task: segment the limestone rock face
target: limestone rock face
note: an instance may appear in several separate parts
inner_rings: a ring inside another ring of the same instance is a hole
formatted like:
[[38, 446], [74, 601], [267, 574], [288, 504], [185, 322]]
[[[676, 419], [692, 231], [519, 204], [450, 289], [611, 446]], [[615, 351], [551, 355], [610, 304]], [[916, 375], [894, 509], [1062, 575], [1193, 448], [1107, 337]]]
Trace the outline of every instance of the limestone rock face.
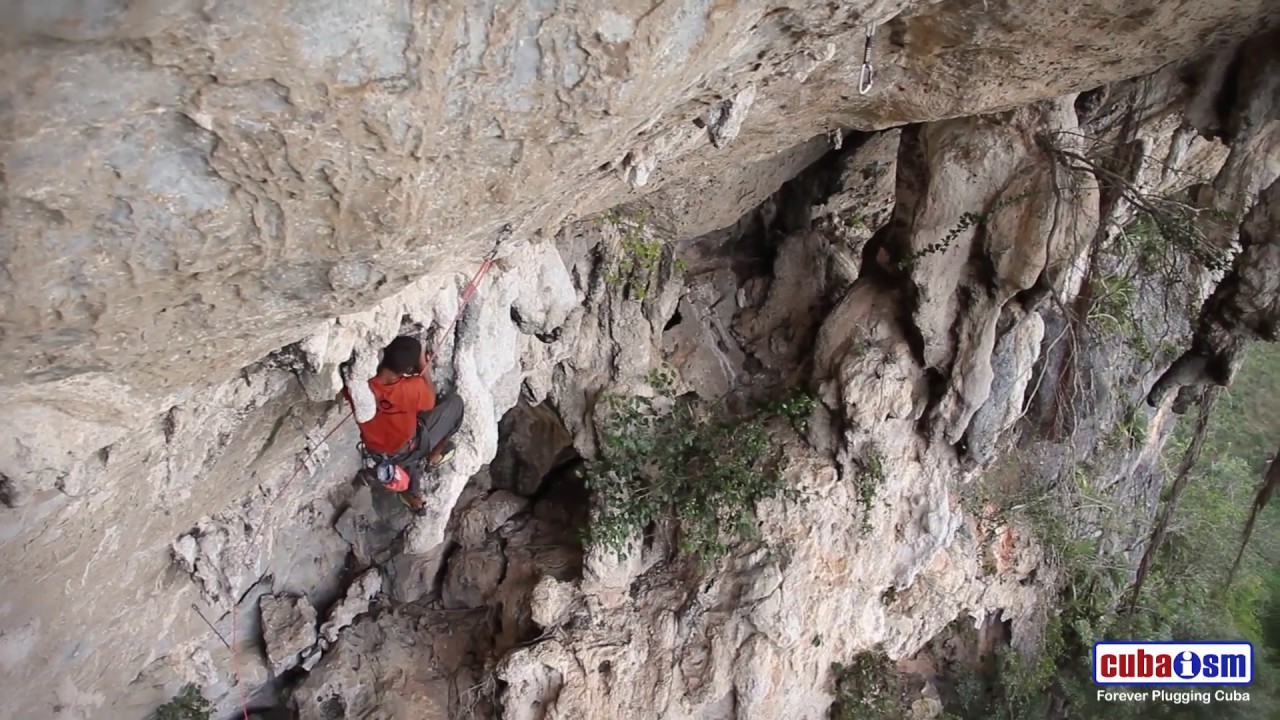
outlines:
[[[0, 439], [0, 674], [0, 717], [140, 718], [187, 682], [197, 682], [228, 716], [242, 693], [271, 706], [273, 673], [297, 660], [307, 674], [295, 696], [301, 717], [449, 717], [492, 708], [499, 676], [507, 717], [820, 717], [830, 696], [817, 678], [832, 661], [877, 644], [901, 658], [958, 617], [998, 615], [1029, 625], [1052, 578], [1034, 541], [960, 505], [955, 487], [990, 473], [1024, 413], [1096, 441], [1131, 387], [1145, 391], [1161, 372], [1152, 360], [1131, 376], [1109, 368], [1113, 346], [1066, 352], [1067, 306], [1082, 295], [1097, 243], [1114, 238], [1135, 211], [1079, 179], [1061, 151], [1087, 152], [1079, 134], [1150, 148], [1131, 175], [1153, 193], [1188, 191], [1184, 173], [1210, 176], [1197, 197], [1263, 195], [1273, 204], [1250, 212], [1242, 264], [1215, 297], [1193, 349], [1158, 388], [1215, 381], [1233, 356], [1232, 328], [1268, 337], [1275, 220], [1274, 2], [1014, 1], [1000, 4], [889, 0], [843, 3], [658, 3], [645, 12], [595, 3], [412, 3], [402, 0], [57, 3], [8, 0], [0, 33]], [[637, 538], [626, 560], [574, 545], [586, 499], [572, 464], [597, 452], [600, 393], [634, 393], [662, 362], [682, 370], [681, 390], [709, 398], [802, 383], [820, 396], [806, 444], [792, 438], [790, 479], [816, 500], [762, 507], [762, 535], [785, 555], [744, 548], [709, 575], [676, 562], [664, 538]], [[356, 431], [337, 395], [342, 365], [367, 378], [384, 343], [402, 331], [430, 340], [436, 382], [468, 406], [453, 462], [427, 479], [427, 516], [415, 519], [380, 489], [354, 488]], [[1131, 105], [1080, 93], [1205, 51], [1215, 53], [1190, 82], [1171, 69], [1130, 92]], [[1036, 447], [1026, 475], [1050, 477], [1076, 460], [1051, 439]], [[1090, 381], [1081, 402], [1053, 406], [1066, 366]], [[860, 96], [856, 77], [869, 24], [878, 85]], [[499, 420], [523, 401], [535, 433], [517, 443]], [[496, 259], [464, 313], [459, 299], [487, 251]], [[306, 607], [333, 608], [306, 650]], [[1187, 284], [1196, 305], [1220, 279], [1207, 275]], [[1124, 462], [1138, 471], [1159, 449], [1155, 439]], [[969, 212], [990, 219], [949, 237]], [[1136, 508], [1152, 491], [1134, 481]]]
[[325, 641], [332, 643], [337, 639], [338, 633], [348, 626], [359, 616], [368, 611], [373, 600], [382, 588], [382, 577], [376, 570], [370, 570], [361, 575], [352, 585], [347, 594], [329, 614], [328, 620], [320, 627], [320, 635]]
[[[624, 200], [630, 187], [605, 167], [644, 164], [647, 188], [663, 187], [762, 158], [837, 127], [867, 129], [1001, 109], [1140, 73], [1203, 48], [1206, 40], [1255, 31], [1278, 12], [1267, 0], [1201, 3], [1189, 12], [1166, 3], [1099, 1], [1066, 9], [1052, 0], [1022, 0], [991, 11], [915, 0], [802, 5], [778, 13], [765, 1], [686, 10], [670, 2], [642, 15], [589, 4], [570, 13], [532, 2], [503, 9], [453, 3], [422, 8], [402, 0], [244, 3], [207, 10], [194, 3], [85, 6], [13, 1], [4, 33], [6, 250], [4, 369], [0, 370], [8, 411], [56, 412], [75, 398], [81, 408], [60, 422], [82, 426], [84, 435], [65, 445], [78, 458], [118, 439], [187, 388], [221, 380], [330, 318], [370, 307], [425, 275], [462, 270], [489, 248], [492, 232], [511, 221], [522, 235]], [[874, 24], [879, 89], [865, 96], [853, 92], [868, 24]], [[12, 477], [47, 467], [65, 473], [69, 464], [57, 454], [1, 469]], [[50, 433], [12, 421], [5, 428], [29, 449], [48, 445]], [[1100, 33], [1108, 42], [1082, 46], [1078, 38]], [[709, 113], [720, 119], [703, 129], [693, 122]], [[796, 63], [817, 65], [797, 77]]]
[[384, 720], [413, 717], [428, 720], [445, 720], [466, 716], [467, 709], [484, 709], [478, 689], [481, 681], [467, 670], [467, 653], [483, 649], [484, 614], [480, 612], [424, 615], [397, 613], [384, 616], [377, 621], [362, 620], [345, 632], [341, 643], [317, 664], [297, 694], [298, 717], [307, 720], [324, 720], [335, 717], [356, 717]]
[[267, 654], [274, 674], [279, 675], [297, 665], [302, 653], [317, 642], [316, 611], [304, 597], [274, 596], [263, 596], [259, 605], [262, 615], [262, 622]]
[[485, 606], [493, 597], [506, 571], [506, 559], [494, 542], [484, 546], [466, 549], [450, 560], [443, 587], [443, 603], [446, 608], [454, 609]]

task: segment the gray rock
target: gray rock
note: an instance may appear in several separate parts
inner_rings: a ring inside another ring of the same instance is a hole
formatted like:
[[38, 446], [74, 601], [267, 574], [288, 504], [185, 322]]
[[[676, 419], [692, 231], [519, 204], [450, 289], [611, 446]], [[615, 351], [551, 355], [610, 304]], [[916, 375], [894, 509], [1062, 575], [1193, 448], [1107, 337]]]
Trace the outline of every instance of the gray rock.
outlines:
[[386, 576], [386, 590], [391, 600], [397, 603], [411, 603], [430, 597], [439, 590], [439, 573], [444, 557], [444, 548], [439, 548], [425, 554], [418, 555], [396, 554], [382, 566]]
[[339, 708], [346, 716], [386, 720], [401, 718], [421, 718], [425, 720], [446, 720], [468, 716], [468, 709], [482, 711], [486, 707], [480, 679], [464, 669], [467, 657], [489, 653], [483, 634], [488, 628], [484, 613], [405, 612], [384, 613], [357, 621], [326, 654], [293, 692], [300, 720], [330, 720]]
[[716, 104], [705, 113], [703, 118], [710, 141], [715, 148], [720, 149], [725, 147], [737, 137], [756, 96], [756, 89], [754, 85], [749, 85], [732, 98]]
[[546, 576], [538, 581], [531, 595], [531, 613], [533, 622], [543, 628], [552, 628], [560, 625], [567, 621], [574, 608], [575, 603], [578, 599], [577, 589], [574, 584], [560, 581], [550, 576]]
[[302, 654], [313, 646], [317, 639], [317, 613], [305, 597], [278, 594], [262, 596], [259, 600], [263, 633], [272, 673], [278, 676], [298, 665]]
[[320, 635], [323, 641], [331, 644], [337, 639], [339, 632], [351, 624], [355, 619], [369, 610], [374, 599], [382, 590], [382, 574], [376, 569], [371, 569], [362, 574], [348, 589], [346, 595], [330, 612], [327, 619], [320, 628]]
[[745, 356], [732, 332], [738, 286], [734, 274], [727, 269], [714, 274], [710, 281], [685, 294], [679, 306], [681, 322], [663, 333], [664, 352], [668, 361], [699, 394], [708, 399], [718, 399], [738, 385], [744, 373], [742, 368]]
[[527, 508], [530, 503], [529, 499], [505, 490], [498, 490], [468, 505], [461, 513], [461, 518], [458, 524], [457, 539], [464, 547], [473, 547], [483, 544], [488, 534], [496, 531], [513, 516]]
[[[381, 510], [375, 503], [372, 489], [362, 484], [334, 524], [334, 529], [349, 546], [361, 567], [387, 560], [391, 547], [409, 522], [408, 514], [400, 510], [398, 499], [381, 503]], [[389, 495], [386, 491], [379, 490], [379, 495]]]
[[494, 595], [505, 574], [507, 561], [498, 542], [492, 541], [478, 547], [461, 549], [448, 559], [442, 592], [443, 607], [454, 609], [483, 607]]
[[[498, 452], [498, 419], [524, 395], [552, 401], [579, 450], [594, 453], [593, 403], [605, 387], [630, 393], [662, 359], [661, 331], [701, 269], [679, 278], [671, 251], [698, 235], [730, 227], [825, 149], [830, 128], [923, 127], [924, 144], [901, 143], [896, 172], [893, 242], [921, 247], [941, 239], [957, 216], [1044, 181], [1047, 162], [1025, 140], [1070, 127], [1074, 106], [1062, 93], [1138, 75], [1203, 50], [1206, 36], [1224, 42], [1275, 24], [1275, 3], [1206, 1], [1189, 15], [1158, 2], [1086, 3], [1063, 22], [1060, 2], [1021, 0], [982, 14], [960, 2], [797, 3], [778, 13], [757, 2], [636, 10], [521, 2], [503, 8], [357, 0], [281, 3], [17, 2], [0, 30], [0, 141], [5, 201], [0, 272], [0, 492], [19, 508], [0, 508], [0, 567], [7, 581], [0, 646], [6, 670], [0, 717], [41, 717], [49, 712], [47, 677], [68, 679], [57, 698], [68, 716], [141, 717], [131, 682], [147, 669], [154, 688], [189, 679], [234, 710], [229, 664], [189, 605], [199, 598], [224, 611], [272, 584], [331, 586], [344, 541], [324, 537], [355, 470], [355, 429], [334, 399], [340, 362], [371, 375], [379, 347], [403, 328], [452, 329], [434, 340], [436, 378], [468, 401], [455, 463], [430, 479], [427, 516], [404, 526], [404, 547], [426, 558], [442, 548], [465, 485]], [[1035, 590], [981, 577], [948, 488], [965, 472], [946, 448], [989, 402], [1007, 409], [988, 327], [1041, 268], [1064, 303], [1077, 295], [1080, 229], [1088, 222], [1088, 201], [1027, 205], [911, 274], [916, 288], [885, 289], [899, 274], [855, 279], [865, 238], [837, 233], [828, 264], [805, 275], [794, 259], [778, 264], [798, 277], [836, 276], [837, 312], [815, 321], [831, 453], [818, 461], [790, 448], [797, 479], [823, 498], [817, 509], [770, 505], [760, 513], [766, 536], [796, 549], [775, 605], [760, 602], [764, 628], [752, 628], [705, 589], [663, 576], [656, 549], [631, 564], [593, 556], [583, 590], [593, 626], [520, 651], [511, 663], [510, 710], [592, 717], [721, 712], [766, 717], [823, 713], [808, 671], [778, 676], [777, 667], [822, 668], [859, 638], [903, 655], [955, 616], [998, 605], [1017, 623], [1038, 603]], [[1136, 137], [1157, 156], [1134, 175], [1162, 195], [1165, 157], [1212, 176], [1214, 193], [1229, 200], [1275, 180], [1270, 156], [1274, 36], [1263, 36], [1243, 62], [1220, 56], [1204, 87], [1185, 87], [1179, 62], [1157, 78], [1171, 97], [1210, 98], [1193, 122], [1236, 145], [1229, 150], [1150, 123]], [[401, 681], [353, 658], [352, 685], [318, 690], [371, 717], [399, 712], [388, 686], [452, 697], [479, 683], [458, 659], [447, 671], [466, 687], [440, 687], [436, 670]], [[655, 206], [640, 241], [663, 249], [642, 298], [610, 287], [600, 261], [618, 262], [626, 238], [592, 216], [636, 200]], [[1273, 312], [1270, 243], [1259, 243], [1213, 305], [1261, 330]], [[891, 21], [910, 42], [898, 48], [877, 35], [880, 89], [865, 98], [852, 94], [864, 26]], [[737, 131], [722, 122], [719, 150], [693, 121], [709, 103], [752, 85], [757, 93]], [[455, 327], [459, 295], [506, 222], [519, 226]], [[886, 480], [867, 509], [849, 491], [872, 451], [882, 454]], [[386, 546], [384, 532], [362, 538], [352, 515], [343, 531], [370, 561]], [[1177, 122], [1177, 107], [1139, 93], [1140, 117]], [[1235, 350], [1213, 322], [1200, 339], [1229, 362]], [[1175, 366], [1172, 377], [1205, 382], [1199, 351]], [[822, 651], [792, 646], [797, 628], [825, 635]], [[1132, 125], [1106, 107], [1094, 131]], [[881, 608], [878, 591], [897, 586], [902, 610]], [[698, 598], [678, 620], [668, 612], [673, 596]], [[245, 659], [242, 689], [267, 678]], [[1273, 209], [1261, 209], [1249, 227], [1274, 228]], [[342, 614], [369, 608], [367, 583]], [[681, 683], [657, 658], [680, 656]], [[581, 565], [561, 551], [547, 562], [571, 570]], [[916, 432], [929, 407], [937, 438]], [[177, 543], [186, 582], [164, 550]], [[408, 706], [407, 717], [459, 710]], [[423, 590], [427, 564], [402, 596]], [[397, 644], [419, 637], [410, 617]], [[1080, 46], [1081, 34], [1104, 33], [1106, 41]], [[876, 198], [885, 178], [865, 177]]]

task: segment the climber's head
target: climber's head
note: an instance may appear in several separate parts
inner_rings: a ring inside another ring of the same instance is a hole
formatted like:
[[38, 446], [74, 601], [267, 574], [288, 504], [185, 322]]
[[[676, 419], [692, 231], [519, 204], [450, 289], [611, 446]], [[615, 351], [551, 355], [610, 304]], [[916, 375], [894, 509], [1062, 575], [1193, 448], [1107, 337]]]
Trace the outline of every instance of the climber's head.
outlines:
[[398, 336], [384, 349], [379, 371], [392, 373], [397, 376], [418, 375], [424, 371], [423, 363], [424, 357], [422, 344], [415, 338], [407, 336]]

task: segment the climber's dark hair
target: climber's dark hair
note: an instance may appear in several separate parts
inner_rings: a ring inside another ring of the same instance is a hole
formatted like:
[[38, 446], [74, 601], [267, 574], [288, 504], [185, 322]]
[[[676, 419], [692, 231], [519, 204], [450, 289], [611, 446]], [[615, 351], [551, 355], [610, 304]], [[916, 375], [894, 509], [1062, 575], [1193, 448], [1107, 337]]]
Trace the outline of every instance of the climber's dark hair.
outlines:
[[422, 345], [417, 339], [407, 336], [398, 336], [384, 349], [379, 369], [386, 369], [401, 375], [409, 375], [422, 373], [423, 368], [418, 366], [422, 353]]

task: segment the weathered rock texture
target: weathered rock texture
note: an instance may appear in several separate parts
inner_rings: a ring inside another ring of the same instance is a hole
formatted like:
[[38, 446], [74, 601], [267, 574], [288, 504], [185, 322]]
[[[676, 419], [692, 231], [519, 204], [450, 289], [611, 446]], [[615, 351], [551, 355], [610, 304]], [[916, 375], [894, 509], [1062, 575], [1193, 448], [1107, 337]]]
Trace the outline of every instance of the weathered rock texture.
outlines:
[[273, 674], [280, 675], [299, 664], [302, 653], [312, 647], [317, 641], [316, 626], [316, 611], [304, 597], [264, 596], [260, 601], [263, 628], [264, 642]]
[[[461, 270], [486, 250], [491, 233], [509, 221], [523, 234], [616, 204], [628, 189], [609, 167], [642, 153], [657, 164], [648, 188], [728, 171], [836, 127], [867, 129], [1007, 108], [1147, 71], [1204, 47], [1206, 40], [1256, 31], [1277, 10], [1267, 1], [1194, 3], [1100, 1], [1067, 7], [1049, 0], [1001, 3], [889, 1], [781, 8], [759, 1], [731, 6], [661, 4], [642, 15], [593, 4], [569, 11], [538, 2], [505, 6], [328, 0], [316, 3], [232, 3], [204, 9], [193, 4], [93, 7], [10, 1], [4, 61], [6, 266], [4, 305], [5, 474], [24, 487], [36, 469], [65, 474], [84, 453], [112, 444], [192, 387], [225, 378], [327, 318], [368, 307], [426, 274]], [[738, 108], [748, 86], [757, 88], [736, 140], [718, 151], [694, 121], [723, 100]], [[876, 23], [880, 90], [864, 97], [852, 91], [865, 25]]]
[[[960, 615], [1001, 614], [1032, 629], [1052, 574], [1027, 534], [960, 506], [955, 487], [985, 477], [1028, 413], [1046, 439], [1017, 459], [1018, 475], [1058, 479], [1079, 459], [1061, 433], [1080, 431], [1091, 448], [1173, 357], [1164, 351], [1116, 364], [1113, 345], [1078, 342], [1101, 252], [1133, 213], [1060, 153], [1090, 154], [1079, 134], [1146, 147], [1132, 177], [1155, 193], [1182, 190], [1192, 169], [1225, 199], [1275, 186], [1274, 76], [1267, 37], [1142, 85], [1119, 84], [1091, 118], [1069, 94], [1134, 76], [1275, 24], [1273, 2], [930, 2], [658, 4], [648, 11], [588, 5], [380, 2], [50, 3], [7, 0], [0, 37], [0, 351], [0, 563], [6, 578], [0, 624], [1, 716], [139, 718], [185, 682], [196, 682], [229, 714], [242, 689], [255, 705], [274, 702], [259, 598], [303, 595], [326, 621], [296, 700], [304, 717], [444, 717], [491, 702], [495, 675], [505, 679], [508, 716], [631, 717], [657, 708], [670, 717], [818, 717], [829, 698], [819, 674], [833, 659], [878, 643], [901, 657]], [[780, 383], [811, 382], [823, 399], [808, 446], [793, 438], [794, 480], [812, 500], [762, 509], [765, 537], [783, 551], [739, 554], [712, 576], [673, 560], [662, 540], [622, 561], [575, 549], [570, 534], [583, 504], [565, 442], [594, 453], [593, 400], [602, 389], [633, 390], [664, 359], [679, 366], [686, 388], [708, 397]], [[454, 463], [430, 482], [427, 518], [412, 520], [386, 495], [352, 490], [354, 430], [333, 401], [344, 361], [367, 374], [377, 348], [401, 330], [427, 334], [449, 325], [468, 275], [506, 222], [516, 229], [461, 323], [436, 344], [436, 379], [469, 406]], [[556, 451], [499, 456], [499, 419], [519, 402], [549, 403], [564, 426], [541, 437]], [[1140, 505], [1159, 490], [1147, 474], [1168, 409], [1162, 404], [1144, 441], [1111, 453], [1121, 470], [1098, 480]], [[876, 24], [877, 89], [863, 97], [854, 90], [865, 25]], [[775, 196], [775, 191], [853, 130], [907, 125], [862, 137]], [[968, 212], [992, 215], [928, 254]], [[627, 262], [636, 242], [663, 247], [652, 263]], [[1239, 291], [1214, 307], [1271, 307]], [[1215, 279], [1208, 274], [1186, 291], [1197, 304]], [[211, 617], [231, 651], [203, 626], [193, 602]], [[1250, 216], [1263, 235], [1274, 207]], [[344, 589], [349, 555], [362, 574]], [[480, 471], [497, 456], [492, 488]], [[870, 505], [858, 492], [877, 475]]]

